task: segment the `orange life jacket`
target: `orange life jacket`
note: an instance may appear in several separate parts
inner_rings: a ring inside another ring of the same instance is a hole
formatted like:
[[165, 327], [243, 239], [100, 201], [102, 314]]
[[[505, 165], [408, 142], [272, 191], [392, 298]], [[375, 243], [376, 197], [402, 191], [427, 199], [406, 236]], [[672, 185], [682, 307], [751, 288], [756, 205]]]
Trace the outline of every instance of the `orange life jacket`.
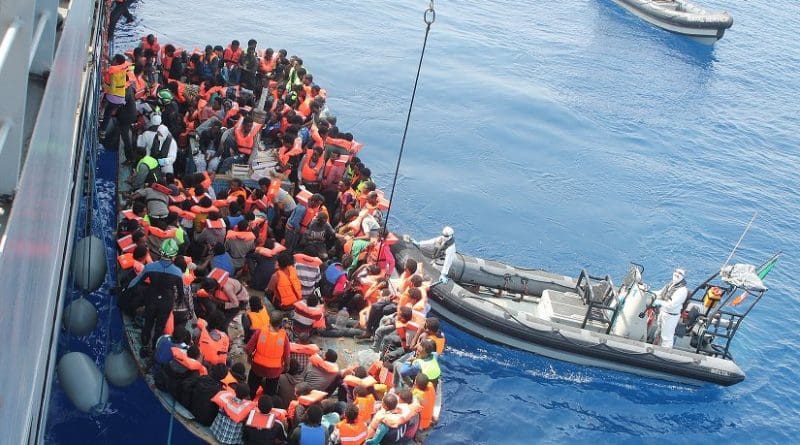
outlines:
[[275, 291], [280, 299], [280, 306], [283, 308], [289, 307], [302, 298], [301, 288], [301, 284], [297, 276], [294, 266], [289, 266], [284, 269], [278, 269], [276, 272], [277, 276], [276, 287]]
[[173, 205], [168, 207], [169, 212], [174, 213], [179, 217], [183, 219], [188, 221], [192, 221], [195, 219], [196, 215], [192, 212]]
[[366, 396], [362, 397], [355, 397], [354, 402], [358, 408], [358, 415], [357, 422], [365, 425], [369, 422], [372, 417], [374, 413], [375, 403], [375, 398], [371, 393]]
[[260, 331], [255, 351], [252, 358], [253, 363], [265, 368], [281, 368], [283, 365], [283, 359], [284, 345], [288, 338], [284, 329], [275, 332], [270, 329], [266, 329]]
[[133, 257], [133, 253], [125, 253], [117, 257], [119, 266], [124, 270], [132, 268], [137, 275], [143, 270], [144, 266], [142, 262], [138, 261]]
[[419, 400], [421, 405], [420, 418], [420, 422], [419, 429], [426, 429], [431, 426], [435, 404], [436, 392], [434, 385], [430, 381], [424, 391], [415, 387], [412, 391], [415, 397]]
[[241, 46], [234, 51], [230, 45], [223, 51], [223, 58], [226, 68], [230, 69], [238, 65], [238, 63], [243, 52]]
[[150, 227], [148, 233], [158, 238], [163, 239], [175, 238], [176, 236], [177, 229], [173, 228], [165, 230], [152, 226], [154, 227]]
[[343, 378], [343, 382], [346, 386], [350, 388], [354, 388], [360, 386], [364, 386], [368, 388], [373, 387], [377, 382], [374, 377], [368, 375], [368, 376], [362, 379], [352, 374], [349, 374]]
[[276, 418], [275, 414], [271, 413], [267, 414], [264, 414], [259, 411], [254, 409], [250, 413], [247, 418], [245, 424], [251, 428], [260, 429], [271, 429], [274, 425]]
[[300, 224], [300, 233], [304, 233], [310, 224], [319, 212], [322, 212], [329, 216], [329, 214], [326, 208], [322, 203], [317, 208], [313, 208], [307, 207], [303, 218]]
[[262, 124], [253, 123], [249, 133], [245, 134], [242, 129], [242, 123], [241, 119], [234, 129], [234, 135], [239, 152], [246, 155], [250, 155], [255, 145], [255, 139], [259, 132], [262, 126]]
[[147, 86], [142, 74], [138, 76], [135, 76], [134, 84], [135, 86], [135, 93], [134, 97], [138, 100], [142, 100], [146, 99], [148, 95]]
[[200, 361], [189, 357], [188, 356], [186, 351], [180, 348], [172, 346], [171, 351], [173, 355], [173, 359], [179, 363], [186, 368], [190, 370], [198, 371], [200, 375], [207, 375], [207, 371]]
[[264, 198], [268, 205], [271, 205], [274, 201], [275, 197], [276, 197], [279, 190], [280, 190], [282, 181], [277, 179], [273, 179], [270, 184]]
[[329, 362], [325, 360], [317, 354], [312, 354], [314, 355], [309, 356], [309, 364], [326, 372], [330, 374], [334, 373], [339, 374], [339, 368], [336, 363]]
[[147, 36], [143, 36], [141, 40], [141, 47], [143, 51], [148, 49], [152, 49], [153, 54], [158, 54], [160, 50], [160, 45], [158, 42], [157, 37], [154, 36], [154, 39], [152, 44], [150, 44], [147, 40]]
[[229, 279], [229, 273], [223, 269], [219, 268], [213, 268], [209, 273], [208, 277], [214, 279], [218, 284], [221, 289]]
[[270, 73], [274, 68], [274, 64], [272, 59], [269, 59], [262, 57], [259, 62], [259, 72], [264, 73]]
[[302, 173], [302, 180], [305, 182], [316, 182], [320, 181], [320, 172], [324, 165], [324, 161], [322, 157], [317, 158], [315, 165], [311, 165], [313, 161], [310, 157], [306, 161], [303, 166]]
[[198, 346], [205, 362], [211, 364], [225, 364], [227, 360], [227, 353], [230, 345], [230, 341], [228, 337], [224, 332], [217, 330], [209, 332], [207, 328], [207, 323], [202, 319], [198, 319], [197, 325], [200, 329], [198, 341]]
[[244, 421], [255, 407], [255, 405], [252, 401], [246, 400], [239, 400], [235, 398], [235, 394], [224, 390], [217, 393], [211, 400], [213, 402], [218, 406], [223, 409], [225, 413], [230, 419], [236, 423], [240, 423]]
[[252, 330], [257, 330], [255, 329], [264, 330], [269, 329], [270, 321], [270, 317], [268, 311], [262, 307], [261, 311], [255, 312], [251, 311], [247, 311], [247, 315], [250, 321]]
[[226, 236], [226, 240], [234, 239], [244, 241], [255, 241], [255, 234], [249, 231], [240, 231], [232, 230], [227, 232]]
[[384, 367], [382, 362], [380, 360], [376, 360], [369, 368], [368, 373], [374, 377], [378, 382], [385, 385], [389, 388], [393, 387], [393, 374], [388, 368]]
[[340, 441], [341, 445], [362, 445], [366, 442], [367, 436], [367, 426], [365, 422], [358, 422], [358, 420], [354, 423], [349, 423], [345, 420], [341, 420], [337, 425], [339, 432]]
[[245, 199], [245, 213], [249, 213], [254, 207], [258, 209], [262, 212], [266, 212], [269, 206], [270, 202], [265, 199], [266, 198], [256, 199], [252, 196]]
[[319, 403], [327, 397], [328, 393], [323, 391], [316, 390], [312, 390], [309, 394], [300, 396], [295, 400], [291, 401], [289, 405], [287, 410], [287, 414], [289, 418], [293, 418], [297, 407], [299, 405], [306, 407]]
[[308, 356], [318, 354], [320, 350], [319, 346], [313, 343], [305, 344], [294, 343], [290, 343], [290, 353], [295, 354], [307, 355]]
[[265, 257], [271, 258], [283, 251], [287, 248], [281, 244], [276, 243], [274, 247], [271, 249], [264, 247], [256, 247], [255, 252]]
[[305, 301], [306, 300], [299, 300], [294, 303], [294, 313], [293, 320], [305, 326], [309, 326], [315, 328], [324, 329], [325, 325], [325, 308], [321, 305], [317, 305], [313, 307], [309, 307]]

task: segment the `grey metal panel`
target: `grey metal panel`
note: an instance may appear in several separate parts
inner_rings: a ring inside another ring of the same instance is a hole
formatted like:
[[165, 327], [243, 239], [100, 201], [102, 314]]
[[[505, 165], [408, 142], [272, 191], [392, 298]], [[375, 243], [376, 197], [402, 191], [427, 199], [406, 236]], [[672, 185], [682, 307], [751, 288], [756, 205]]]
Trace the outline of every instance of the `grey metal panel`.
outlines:
[[11, 0], [0, 3], [0, 85], [3, 85], [3, 99], [0, 103], [0, 195], [13, 195], [19, 174], [22, 160], [23, 133], [25, 112], [28, 70], [27, 61], [30, 50], [33, 25], [33, 4], [26, 0]]
[[77, 149], [79, 132], [78, 123], [88, 81], [95, 74], [93, 65], [86, 64], [90, 59], [88, 49], [93, 30], [94, 2], [77, 1], [72, 3], [61, 37], [37, 122], [31, 139], [29, 153], [20, 178], [17, 195], [9, 220], [5, 237], [0, 244], [0, 276], [4, 277], [3, 290], [3, 308], [0, 312], [0, 331], [6, 335], [5, 347], [0, 348], [0, 363], [4, 364], [0, 385], [0, 428], [3, 444], [36, 443], [43, 427], [50, 380], [55, 358], [53, 346], [58, 336], [59, 324], [57, 319], [69, 266], [69, 252], [75, 180], [82, 162], [82, 151]]

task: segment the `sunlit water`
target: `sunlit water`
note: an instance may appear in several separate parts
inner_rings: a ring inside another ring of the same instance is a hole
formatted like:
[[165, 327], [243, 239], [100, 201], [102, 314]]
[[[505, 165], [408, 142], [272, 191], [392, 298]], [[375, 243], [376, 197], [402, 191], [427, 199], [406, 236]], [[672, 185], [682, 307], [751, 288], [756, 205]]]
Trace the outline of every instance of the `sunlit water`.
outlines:
[[[791, 2], [703, 0], [706, 6], [729, 9], [736, 24], [713, 48], [650, 27], [606, 0], [574, 0], [566, 2], [436, 2], [437, 18], [431, 32], [390, 221], [394, 230], [432, 237], [444, 223], [456, 227], [459, 251], [575, 275], [583, 268], [621, 278], [630, 260], [646, 265], [645, 279], [658, 286], [675, 266], [686, 267], [691, 285], [719, 268], [754, 211], [760, 212], [736, 258], [757, 263], [778, 249], [786, 252], [767, 280], [772, 289], [744, 324], [732, 348], [748, 379], [732, 388], [683, 386], [611, 371], [568, 364], [486, 343], [447, 325], [450, 348], [444, 359], [445, 405], [441, 420], [429, 444], [516, 444], [575, 440], [580, 443], [792, 443], [800, 438], [796, 319], [800, 302], [790, 278], [798, 268], [798, 175], [797, 132], [800, 53], [796, 37], [800, 16]], [[424, 32], [422, 13], [428, 2], [330, 1], [287, 2], [236, 0], [226, 2], [155, 0], [135, 4], [136, 23], [119, 31], [117, 50], [132, 45], [142, 33], [155, 32], [161, 40], [189, 48], [256, 38], [260, 47], [284, 48], [302, 57], [317, 81], [330, 92], [330, 104], [342, 127], [367, 144], [363, 155], [381, 185], [390, 185]], [[51, 407], [47, 439], [53, 443], [166, 443], [169, 416], [140, 381], [130, 388], [112, 391], [108, 412], [94, 418], [74, 412], [56, 385]], [[85, 347], [73, 338], [71, 347], [105, 353], [105, 318]], [[177, 425], [172, 443], [192, 443], [191, 437]], [[120, 339], [118, 321], [113, 320], [110, 337]]]

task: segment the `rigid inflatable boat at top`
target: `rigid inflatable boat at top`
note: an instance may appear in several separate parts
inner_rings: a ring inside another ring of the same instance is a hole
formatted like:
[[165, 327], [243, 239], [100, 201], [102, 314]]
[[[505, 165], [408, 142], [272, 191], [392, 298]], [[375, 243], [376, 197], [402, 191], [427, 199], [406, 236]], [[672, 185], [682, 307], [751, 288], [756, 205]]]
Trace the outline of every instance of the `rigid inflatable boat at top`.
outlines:
[[706, 44], [712, 44], [723, 37], [725, 30], [731, 27], [733, 23], [731, 15], [726, 12], [715, 12], [707, 11], [686, 0], [613, 0], [619, 5], [631, 13], [652, 24], [666, 30], [687, 36]]
[[[493, 261], [458, 254], [449, 272], [449, 283], [433, 285], [429, 293], [432, 310], [450, 323], [487, 340], [570, 362], [624, 371], [646, 376], [693, 384], [709, 382], [726, 386], [741, 382], [746, 376], [734, 361], [729, 351], [730, 342], [744, 317], [767, 291], [761, 286], [746, 287], [717, 272], [695, 289], [687, 300], [683, 317], [677, 329], [674, 348], [667, 348], [649, 343], [654, 336], [655, 318], [647, 287], [641, 280], [642, 267], [634, 265], [621, 286], [615, 286], [609, 277], [594, 277], [582, 270], [578, 279], [541, 270], [520, 268]], [[440, 276], [439, 264], [410, 242], [401, 241], [392, 246], [399, 269], [410, 257], [419, 262], [419, 272], [429, 277]], [[719, 298], [713, 306], [703, 305], [704, 295], [712, 290]], [[746, 291], [750, 296], [744, 304], [733, 307], [730, 302]]]

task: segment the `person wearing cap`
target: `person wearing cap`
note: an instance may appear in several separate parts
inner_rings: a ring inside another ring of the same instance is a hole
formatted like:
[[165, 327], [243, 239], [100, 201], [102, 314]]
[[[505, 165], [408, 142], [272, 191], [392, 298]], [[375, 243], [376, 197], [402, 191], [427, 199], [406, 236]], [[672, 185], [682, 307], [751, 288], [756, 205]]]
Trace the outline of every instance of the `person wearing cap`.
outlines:
[[668, 284], [661, 289], [655, 292], [656, 298], [652, 305], [660, 308], [657, 323], [661, 338], [660, 345], [667, 348], [673, 348], [674, 334], [679, 320], [683, 305], [688, 295], [688, 291], [685, 279], [685, 270], [678, 268], [673, 271], [672, 280]]
[[435, 260], [443, 259], [443, 263], [440, 270], [440, 275], [438, 283], [445, 284], [449, 281], [447, 276], [455, 258], [456, 248], [453, 228], [449, 226], [445, 226], [442, 231], [441, 235], [424, 241], [419, 241], [412, 240], [412, 243], [423, 250], [427, 253], [431, 253], [431, 258]]
[[[128, 284], [128, 290], [140, 285], [144, 286], [143, 293], [145, 297], [145, 322], [141, 334], [141, 340], [142, 348], [139, 354], [144, 357], [148, 356], [155, 343], [151, 344], [151, 339], [155, 340], [162, 334], [176, 298], [180, 300], [184, 300], [183, 272], [172, 262], [178, 253], [178, 246], [176, 241], [171, 238], [163, 241], [160, 249], [161, 259], [145, 265], [144, 269]], [[149, 284], [146, 284], [145, 278], [149, 278]], [[151, 336], [154, 330], [155, 336]]]

